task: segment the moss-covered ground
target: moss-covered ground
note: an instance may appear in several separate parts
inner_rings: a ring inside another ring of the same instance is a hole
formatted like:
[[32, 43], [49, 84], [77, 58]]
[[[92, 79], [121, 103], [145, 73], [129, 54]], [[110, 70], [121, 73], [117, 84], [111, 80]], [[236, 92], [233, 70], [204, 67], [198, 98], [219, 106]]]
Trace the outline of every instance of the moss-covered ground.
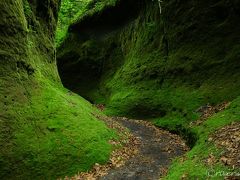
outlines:
[[[26, 104], [18, 103], [11, 103], [11, 108], [4, 106], [2, 111], [7, 111], [7, 117], [11, 117], [11, 124], [10, 128], [5, 122], [1, 122], [1, 126], [5, 132], [0, 135], [0, 142], [4, 145], [1, 149], [1, 177], [5, 179], [17, 178], [18, 179], [55, 179], [66, 175], [71, 176], [81, 171], [85, 171], [89, 169], [97, 162], [101, 164], [107, 162], [112, 149], [111, 145], [107, 142], [111, 139], [117, 138], [116, 134], [111, 130], [109, 130], [103, 122], [95, 118], [93, 114], [100, 113], [92, 107], [92, 105], [77, 95], [63, 88], [43, 79], [38, 81], [42, 86], [36, 90], [32, 91]], [[4, 102], [8, 104], [12, 99], [6, 95]]]
[[[240, 122], [239, 116], [240, 117], [239, 111], [240, 109], [240, 98], [236, 98], [227, 109], [223, 111], [216, 114], [208, 119], [202, 124], [194, 127], [190, 129], [198, 138], [190, 152], [186, 154], [186, 156], [184, 159], [180, 158], [176, 160], [171, 167], [169, 173], [165, 179], [181, 179], [185, 175], [189, 179], [208, 179], [206, 178], [215, 179], [224, 179], [224, 175], [231, 174], [235, 175], [239, 174], [239, 169], [226, 166], [221, 162], [214, 163], [213, 165], [208, 165], [207, 162], [209, 155], [213, 155], [217, 158], [220, 159], [222, 152], [224, 152], [224, 149], [220, 149], [215, 146], [213, 142], [209, 141], [209, 136], [215, 132], [216, 130], [221, 128], [234, 122]], [[161, 126], [161, 121], [160, 120], [156, 121], [157, 125]]]

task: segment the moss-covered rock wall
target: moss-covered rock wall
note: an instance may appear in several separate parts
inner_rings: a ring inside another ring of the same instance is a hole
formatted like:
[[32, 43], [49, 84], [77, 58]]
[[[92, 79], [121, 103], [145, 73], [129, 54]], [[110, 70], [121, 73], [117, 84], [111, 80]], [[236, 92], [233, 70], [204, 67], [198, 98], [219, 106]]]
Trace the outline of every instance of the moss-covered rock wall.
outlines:
[[213, 104], [233, 99], [239, 95], [239, 52], [239, 3], [235, 1], [205, 1], [197, 2], [193, 0], [186, 2], [174, 0], [162, 1], [162, 14], [159, 13], [158, 1], [129, 1], [128, 6], [124, 5], [125, 1], [121, 1], [113, 7], [107, 7], [103, 10], [92, 13], [87, 13], [69, 28], [68, 38], [59, 49], [58, 62], [61, 77], [65, 86], [77, 92], [95, 103], [103, 103], [107, 105], [106, 112], [110, 114], [125, 115], [136, 117], [167, 117], [174, 121], [191, 120], [195, 118], [194, 110], [207, 103]]
[[86, 171], [96, 162], [101, 163], [106, 162], [111, 151], [111, 147], [107, 141], [116, 135], [106, 127], [106, 125], [93, 116], [96, 111], [89, 103], [80, 97], [63, 88], [57, 71], [56, 60], [56, 52], [54, 42], [57, 17], [60, 2], [57, 0], [35, 0], [31, 1], [23, 0], [1, 0], [0, 7], [0, 95], [0, 179], [54, 179], [68, 175], [73, 175], [80, 171]]

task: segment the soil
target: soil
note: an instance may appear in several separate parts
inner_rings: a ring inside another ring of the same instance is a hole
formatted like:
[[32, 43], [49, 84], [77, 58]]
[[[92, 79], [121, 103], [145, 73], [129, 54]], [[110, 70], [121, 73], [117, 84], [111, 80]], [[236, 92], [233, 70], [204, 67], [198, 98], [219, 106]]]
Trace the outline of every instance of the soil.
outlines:
[[123, 166], [119, 167], [109, 170], [108, 174], [101, 177], [98, 179], [105, 180], [153, 180], [158, 179], [162, 176], [166, 175], [168, 169], [173, 159], [184, 154], [188, 149], [185, 143], [178, 135], [172, 134], [167, 131], [157, 128], [149, 122], [140, 120], [132, 120], [125, 118], [121, 118], [117, 117], [113, 119], [129, 129], [133, 135], [135, 135], [139, 140], [140, 144], [139, 149], [139, 153], [133, 157], [127, 160]]

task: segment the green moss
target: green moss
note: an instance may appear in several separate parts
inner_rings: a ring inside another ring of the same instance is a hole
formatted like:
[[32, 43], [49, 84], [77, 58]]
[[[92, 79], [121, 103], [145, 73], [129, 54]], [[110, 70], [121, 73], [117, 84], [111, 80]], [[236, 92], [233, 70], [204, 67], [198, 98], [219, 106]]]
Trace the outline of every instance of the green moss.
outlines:
[[[203, 21], [196, 11], [187, 10], [191, 3], [183, 5], [179, 8], [187, 12], [177, 16], [178, 18], [173, 20], [169, 19], [169, 15], [174, 14], [174, 8], [173, 1], [169, 1], [164, 6], [166, 10], [160, 19], [158, 14], [155, 14], [159, 11], [157, 2], [146, 3], [146, 7], [142, 9], [140, 15], [131, 23], [114, 32], [110, 29], [103, 29], [107, 34], [106, 36], [98, 32], [98, 26], [93, 27], [93, 36], [91, 40], [92, 44], [85, 45], [89, 40], [78, 40], [83, 34], [76, 35], [71, 30], [71, 35], [64, 46], [59, 49], [59, 66], [63, 71], [71, 68], [72, 72], [71, 77], [65, 72], [61, 75], [66, 86], [81, 94], [88, 99], [94, 102], [107, 104], [106, 113], [133, 116], [137, 114], [143, 117], [152, 117], [166, 113], [168, 119], [171, 114], [172, 110], [179, 112], [182, 117], [183, 122], [190, 119], [195, 116], [193, 112], [202, 105], [209, 103], [215, 104], [227, 100], [231, 100], [239, 95], [238, 90], [240, 85], [239, 78], [238, 64], [236, 60], [239, 55], [238, 49], [238, 45], [232, 41], [238, 34], [237, 30], [230, 35], [223, 38], [218, 29], [219, 24], [214, 24], [208, 28], [211, 35], [207, 34], [199, 28], [193, 31], [189, 31], [189, 26], [195, 28], [194, 23], [198, 23], [198, 18], [202, 20], [198, 27], [205, 26]], [[85, 80], [78, 79], [78, 74], [74, 72], [74, 67], [81, 68], [85, 61], [89, 64], [83, 67], [90, 77], [96, 77], [96, 83], [91, 86], [88, 82], [92, 80], [85, 76]], [[219, 22], [224, 21], [223, 27], [227, 31], [234, 23], [230, 21], [225, 21], [214, 15], [214, 20]], [[81, 17], [76, 23], [86, 22], [87, 17], [99, 15], [92, 7], [93, 15], [86, 15]], [[198, 17], [196, 20], [190, 19], [189, 13]], [[75, 54], [74, 58], [67, 57], [66, 54]], [[178, 27], [178, 22], [184, 21], [183, 25]], [[198, 7], [207, 2], [194, 4]], [[95, 72], [92, 73], [91, 67], [96, 67]], [[72, 59], [72, 64], [68, 63], [67, 59]], [[216, 9], [210, 11], [218, 11], [218, 4]], [[192, 33], [191, 40], [188, 33]], [[212, 39], [206, 42], [205, 38]], [[98, 74], [93, 74], [97, 71], [101, 72]], [[147, 115], [143, 110], [149, 112]], [[80, 87], [75, 87], [77, 83]], [[99, 38], [94, 39], [95, 35]], [[181, 36], [177, 35], [182, 32]]]
[[[183, 3], [176, 0], [170, 0], [162, 3], [163, 12], [160, 17], [157, 1], [145, 1], [137, 17], [129, 17], [129, 22], [124, 23], [116, 29], [90, 24], [101, 15], [101, 23], [109, 24], [109, 18], [103, 14], [108, 12], [108, 6], [99, 5], [99, 7], [91, 6], [87, 13], [71, 25], [71, 30], [64, 44], [59, 50], [58, 56], [59, 60], [60, 75], [65, 85], [93, 102], [106, 104], [105, 114], [112, 115], [125, 116], [136, 118], [151, 119], [156, 125], [181, 134], [193, 149], [187, 154], [188, 160], [183, 163], [175, 162], [167, 179], [179, 179], [186, 172], [191, 178], [198, 177], [204, 179], [209, 168], [201, 161], [212, 152], [219, 156], [219, 151], [211, 144], [206, 143], [208, 135], [223, 126], [239, 119], [235, 111], [238, 110], [240, 81], [239, 60], [240, 54], [238, 41], [239, 37], [239, 25], [238, 2], [227, 3], [227, 1], [223, 0], [217, 2], [204, 0], [200, 2], [193, 0]], [[207, 104], [215, 105], [224, 101], [234, 101], [231, 107], [206, 121], [203, 125], [195, 128], [190, 128], [189, 123], [199, 118], [196, 110], [200, 107]], [[217, 163], [212, 169], [216, 170], [227, 169]], [[81, 32], [82, 27], [88, 29], [91, 33]], [[87, 83], [94, 77], [95, 83]], [[74, 54], [74, 58], [70, 58], [68, 54]], [[78, 72], [87, 72], [84, 76]], [[111, 19], [118, 19], [117, 14]], [[84, 67], [84, 70], [79, 71], [80, 67]], [[128, 7], [130, 12], [134, 7]], [[83, 81], [80, 77], [86, 77]], [[94, 74], [97, 70], [99, 74]]]
[[30, 16], [32, 13], [32, 11], [29, 3], [28, 0], [24, 0], [23, 2], [24, 12], [26, 16]]
[[[78, 96], [45, 80], [37, 81], [44, 85], [42, 88], [31, 92], [31, 97], [26, 105], [16, 103], [12, 104], [10, 109], [8, 109], [8, 116], [16, 119], [11, 122], [11, 128], [15, 130], [11, 137], [11, 143], [1, 149], [1, 177], [8, 178], [17, 177], [21, 179], [28, 177], [42, 179], [42, 178], [53, 179], [67, 175], [73, 175], [81, 171], [86, 171], [90, 168], [97, 162], [101, 164], [106, 162], [112, 149], [107, 140], [117, 137], [112, 131], [108, 130], [104, 123], [95, 118], [92, 114], [97, 113], [90, 104]], [[7, 141], [3, 136], [0, 140], [2, 142]], [[1, 127], [4, 127], [4, 122], [1, 122]]]
[[73, 21], [80, 16], [86, 11], [86, 7], [91, 0], [78, 1], [72, 0], [62, 0], [61, 2], [61, 6], [59, 14], [58, 23], [56, 34], [56, 38], [55, 39], [56, 43], [56, 47], [59, 47], [64, 40], [66, 38], [69, 26]]
[[[81, 171], [87, 171], [96, 163], [106, 163], [112, 150], [112, 146], [107, 142], [118, 137], [113, 130], [108, 129], [104, 123], [96, 118], [94, 114], [101, 114], [90, 103], [77, 95], [63, 88], [59, 78], [56, 65], [54, 41], [54, 35], [58, 5], [56, 0], [49, 3], [42, 1], [31, 1], [25, 6], [20, 1], [10, 0], [0, 1], [0, 23], [4, 30], [0, 32], [0, 95], [0, 179], [55, 179], [60, 177], [71, 176]], [[25, 9], [29, 9], [30, 6], [31, 10], [28, 15]]]
[[111, 6], [115, 6], [119, 1], [120, 0], [100, 0], [102, 1], [98, 1], [95, 5], [95, 11], [98, 12], [102, 11], [104, 8]]
[[212, 142], [208, 142], [209, 135], [210, 135], [220, 128], [237, 121], [239, 122], [240, 99], [238, 96], [231, 104], [227, 109], [214, 115], [214, 116], [205, 121], [202, 125], [194, 127], [192, 130], [199, 137], [195, 145], [191, 151], [187, 153], [186, 157], [188, 158], [184, 161], [176, 160], [171, 167], [168, 176], [164, 179], [177, 179], [182, 178], [183, 174], [187, 174], [190, 179], [196, 177], [202, 179], [209, 178], [209, 174], [212, 175], [211, 179], [225, 179], [217, 174], [219, 172], [223, 172], [227, 173], [236, 172], [237, 174], [237, 169], [233, 169], [222, 164], [218, 162], [218, 163], [211, 166], [205, 163], [211, 153], [213, 155], [217, 158], [220, 158], [220, 154], [224, 150], [216, 148]]

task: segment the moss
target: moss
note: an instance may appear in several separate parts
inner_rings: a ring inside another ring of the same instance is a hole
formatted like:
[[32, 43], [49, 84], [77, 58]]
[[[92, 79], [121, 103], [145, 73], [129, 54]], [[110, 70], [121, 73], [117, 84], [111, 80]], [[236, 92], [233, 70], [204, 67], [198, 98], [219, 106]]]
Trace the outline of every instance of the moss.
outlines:
[[61, 8], [59, 13], [59, 17], [56, 35], [55, 42], [56, 40], [56, 46], [58, 49], [68, 36], [68, 32], [69, 26], [81, 21], [86, 18], [87, 18], [96, 13], [100, 14], [106, 9], [110, 7], [114, 7], [118, 1], [119, 0], [104, 0], [98, 1], [88, 0], [76, 2], [71, 0], [63, 0], [61, 3]]
[[86, 10], [86, 7], [90, 1], [91, 0], [80, 1], [65, 0], [61, 1], [61, 7], [58, 16], [59, 16], [58, 20], [58, 24], [57, 28], [55, 41], [56, 43], [56, 47], [59, 47], [63, 41], [64, 41], [67, 36], [68, 29], [70, 24], [78, 17], [82, 15]]
[[74, 19], [72, 23], [73, 24], [80, 22], [89, 17], [90, 17], [95, 14], [101, 14], [104, 10], [110, 8], [108, 7], [113, 7], [120, 1], [118, 0], [102, 0], [98, 1], [92, 0], [93, 1], [89, 1], [89, 3], [85, 10], [84, 14], [83, 15], [81, 14], [77, 14]]
[[238, 96], [231, 104], [227, 109], [214, 115], [214, 116], [210, 118], [201, 125], [193, 128], [192, 130], [199, 138], [192, 150], [186, 155], [187, 159], [185, 161], [177, 160], [175, 161], [170, 169], [168, 176], [164, 179], [177, 179], [181, 178], [186, 173], [189, 179], [196, 177], [203, 179], [209, 178], [209, 177], [217, 179], [224, 179], [224, 177], [221, 177], [215, 173], [219, 172], [236, 172], [237, 174], [237, 169], [233, 169], [222, 164], [218, 162], [218, 163], [211, 166], [204, 163], [210, 154], [214, 155], [216, 158], [220, 158], [221, 153], [223, 150], [215, 147], [213, 143], [208, 141], [209, 136], [216, 131], [216, 130], [233, 122], [240, 121], [239, 118], [240, 103], [240, 99]]
[[[10, 139], [6, 138], [6, 132], [0, 134], [5, 135], [0, 140], [4, 146], [1, 149], [1, 177], [9, 179], [16, 177], [20, 179], [31, 178], [43, 179], [41, 178], [54, 179], [68, 175], [73, 175], [80, 171], [86, 171], [96, 163], [105, 163], [108, 159], [110, 153], [112, 149], [107, 140], [117, 137], [112, 131], [108, 130], [104, 123], [95, 118], [92, 114], [97, 113], [90, 104], [78, 96], [43, 79], [39, 79], [38, 83], [45, 84], [42, 88], [31, 92], [29, 102], [25, 105], [15, 102], [10, 106], [4, 106], [4, 110], [8, 112], [7, 115], [12, 120], [10, 128], [12, 133]], [[9, 126], [3, 120], [1, 123], [2, 131]], [[7, 97], [5, 102], [9, 103], [12, 99]], [[9, 140], [9, 143], [5, 142]]]
[[[188, 160], [183, 163], [175, 162], [169, 174], [168, 179], [179, 179], [186, 171], [192, 178], [199, 177], [204, 179], [209, 168], [201, 160], [213, 151], [216, 155], [220, 154], [213, 145], [205, 143], [207, 136], [219, 128], [238, 119], [235, 115], [234, 106], [208, 120], [201, 126], [194, 128], [189, 127], [189, 123], [196, 120], [200, 115], [195, 112], [198, 108], [208, 103], [213, 105], [226, 101], [233, 101], [238, 108], [240, 82], [239, 78], [240, 72], [239, 56], [240, 54], [238, 42], [239, 36], [239, 5], [237, 1], [230, 2], [225, 0], [217, 1], [198, 1], [193, 0], [186, 2], [175, 0], [170, 0], [162, 2], [163, 12], [160, 16], [157, 1], [141, 1], [140, 6], [137, 1], [133, 1], [134, 6], [130, 5], [122, 9], [120, 5], [116, 4], [113, 9], [106, 6], [97, 9], [93, 6], [86, 15], [79, 18], [69, 29], [69, 36], [58, 50], [60, 74], [65, 86], [82, 95], [93, 102], [106, 104], [105, 114], [112, 115], [125, 116], [136, 118], [151, 119], [156, 125], [178, 133], [188, 140], [189, 145], [194, 148], [187, 154]], [[111, 18], [107, 15], [110, 8], [115, 12], [122, 11], [126, 12], [130, 11], [135, 13], [129, 14], [127, 19], [119, 19], [117, 14], [111, 13]], [[79, 69], [85, 62], [89, 62], [82, 72], [86, 72], [84, 81], [79, 78]], [[218, 164], [212, 169], [217, 170], [226, 168]], [[67, 54], [75, 54], [74, 58], [70, 58]], [[95, 83], [89, 84], [94, 76]], [[113, 21], [117, 21], [119, 26], [115, 26]], [[97, 67], [92, 71], [91, 67]], [[100, 72], [96, 76], [96, 70]]]
[[23, 3], [23, 5], [25, 16], [29, 16], [33, 13], [32, 12], [29, 2], [26, 0], [24, 0]]
[[[237, 30], [230, 35], [223, 38], [217, 24], [207, 27], [209, 34], [201, 29], [207, 22], [200, 16], [198, 11], [192, 11], [189, 7], [194, 5], [195, 8], [202, 7], [205, 2], [193, 4], [193, 2], [187, 3], [179, 7], [181, 14], [177, 15], [175, 20], [172, 20], [170, 15], [175, 14], [174, 10], [175, 6], [173, 0], [163, 4], [165, 11], [161, 18], [158, 13], [159, 13], [158, 7], [156, 2], [147, 3], [138, 17], [130, 23], [124, 24], [118, 30], [114, 30], [105, 28], [104, 30], [96, 24], [90, 25], [88, 21], [92, 22], [94, 18], [100, 16], [96, 11], [94, 15], [88, 15], [81, 17], [77, 24], [72, 25], [69, 38], [59, 50], [59, 68], [62, 70], [60, 74], [66, 83], [65, 85], [78, 92], [92, 101], [101, 102], [107, 104], [107, 113], [112, 114], [130, 115], [129, 113], [139, 114], [144, 109], [149, 112], [149, 117], [163, 114], [158, 112], [166, 112], [165, 115], [169, 114], [173, 108], [180, 112], [181, 116], [188, 115], [188, 120], [194, 115], [192, 112], [202, 105], [209, 103], [215, 104], [225, 100], [231, 100], [239, 95], [237, 90], [240, 84], [238, 78], [239, 74], [238, 70], [239, 64], [236, 60], [238, 56], [238, 45], [232, 40], [238, 36]], [[83, 61], [87, 61], [89, 65], [84, 68], [88, 75], [96, 77], [96, 82], [93, 86], [83, 82], [74, 71], [74, 66], [77, 68], [82, 67]], [[220, 23], [227, 33], [233, 24], [232, 19], [226, 20], [213, 15], [215, 21]], [[92, 30], [91, 36], [86, 36], [85, 32], [79, 31], [79, 27]], [[204, 16], [213, 11], [217, 11], [218, 7], [223, 5], [215, 4], [216, 7], [210, 10]], [[76, 54], [74, 59], [64, 56], [64, 54]], [[101, 13], [101, 18], [104, 25], [104, 17], [108, 21], [109, 19]], [[194, 23], [200, 23], [193, 32], [191, 29], [195, 27]], [[72, 73], [71, 78], [68, 78], [68, 73], [71, 69]], [[196, 20], [192, 20], [190, 14], [197, 17]], [[96, 70], [92, 73], [91, 67], [96, 67]], [[95, 71], [103, 72], [94, 76]], [[178, 25], [181, 21], [185, 21], [182, 26]], [[89, 38], [92, 42], [86, 46], [86, 42], [90, 42]], [[134, 113], [134, 109], [142, 109]], [[212, 41], [206, 41], [207, 36]], [[192, 34], [190, 39], [188, 32]], [[77, 81], [80, 86], [76, 87]], [[236, 17], [236, 12], [232, 12]], [[69, 64], [70, 58], [72, 63]], [[139, 106], [138, 104], [146, 106]]]
[[[22, 1], [10, 0], [2, 0], [0, 4], [1, 25], [0, 38], [0, 110], [0, 175], [1, 179], [55, 179], [61, 177], [70, 176], [82, 171], [87, 171], [96, 163], [105, 163], [108, 159], [111, 152], [112, 148], [108, 141], [113, 138], [118, 138], [112, 130], [108, 129], [104, 123], [93, 116], [100, 113], [87, 101], [73, 93], [63, 88], [57, 71], [54, 38], [58, 7], [57, 1], [31, 1], [25, 6]], [[25, 12], [30, 7], [32, 11]]]

